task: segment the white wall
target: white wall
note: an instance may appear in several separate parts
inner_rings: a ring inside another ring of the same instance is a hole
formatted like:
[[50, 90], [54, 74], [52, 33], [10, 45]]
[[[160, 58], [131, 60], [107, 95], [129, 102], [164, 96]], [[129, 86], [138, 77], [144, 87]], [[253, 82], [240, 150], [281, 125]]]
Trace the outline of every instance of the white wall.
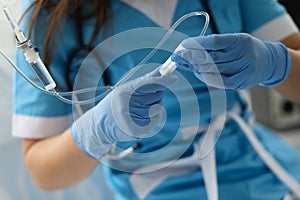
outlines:
[[[12, 72], [12, 68], [7, 64], [1, 56], [0, 59], [0, 109], [1, 113], [0, 118], [0, 145], [5, 143], [9, 141], [11, 139], [10, 134], [10, 119], [12, 103], [11, 102], [11, 92]], [[14, 58], [13, 36], [8, 28], [8, 24], [5, 20], [2, 13], [1, 12], [0, 21], [0, 50], [7, 54], [10, 58]]]

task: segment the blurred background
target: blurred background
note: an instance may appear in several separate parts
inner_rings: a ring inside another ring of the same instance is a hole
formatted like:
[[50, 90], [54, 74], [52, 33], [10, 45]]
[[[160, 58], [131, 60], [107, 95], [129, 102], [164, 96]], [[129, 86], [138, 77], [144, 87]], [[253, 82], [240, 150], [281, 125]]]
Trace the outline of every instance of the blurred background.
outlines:
[[[283, 98], [271, 89], [260, 87], [256, 87], [250, 90], [252, 106], [256, 117], [256, 120], [272, 129], [279, 134], [279, 135], [299, 149], [300, 149], [300, 103], [294, 103], [288, 100]], [[300, 0], [278, 0], [286, 9], [289, 13], [295, 22], [299, 29], [300, 27]]]
[[[20, 140], [10, 136], [11, 127], [12, 93], [11, 89], [12, 85], [12, 68], [0, 56], [0, 200], [30, 200], [35, 199], [48, 200], [62, 200], [71, 199], [76, 200], [87, 199], [91, 200], [96, 199], [113, 199], [112, 193], [108, 188], [104, 182], [101, 166], [94, 171], [92, 175], [94, 178], [89, 178], [81, 184], [66, 190], [49, 193], [39, 190], [32, 181], [23, 163], [21, 152], [21, 145]], [[256, 115], [257, 121], [261, 122], [274, 131], [280, 136], [300, 150], [300, 105], [289, 101], [279, 96], [272, 90], [265, 88], [258, 87], [247, 91], [242, 91], [243, 95], [249, 100]], [[10, 29], [1, 12], [0, 14], [0, 49], [14, 61], [14, 39]], [[300, 0], [282, 0], [283, 4], [288, 8], [297, 23], [300, 24]], [[16, 19], [18, 13], [19, 7], [18, 3], [14, 3], [13, 8]]]

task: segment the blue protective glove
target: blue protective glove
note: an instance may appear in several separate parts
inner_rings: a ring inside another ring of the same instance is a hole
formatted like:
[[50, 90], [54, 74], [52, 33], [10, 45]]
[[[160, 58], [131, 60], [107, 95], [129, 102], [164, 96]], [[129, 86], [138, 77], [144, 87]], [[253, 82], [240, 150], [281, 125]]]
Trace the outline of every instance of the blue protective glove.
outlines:
[[241, 33], [239, 34], [221, 34], [217, 35], [201, 36], [184, 40], [181, 45], [186, 49], [179, 51], [172, 55], [172, 59], [176, 64], [178, 68], [194, 72], [195, 76], [208, 85], [219, 88], [236, 89], [242, 89], [249, 88], [258, 84], [264, 86], [275, 86], [282, 82], [287, 77], [291, 67], [291, 60], [287, 49], [283, 44], [278, 42], [276, 43], [266, 42], [253, 37], [249, 34]]
[[98, 160], [110, 150], [112, 143], [130, 141], [151, 136], [153, 133], [163, 121], [163, 109], [160, 104], [163, 97], [163, 91], [176, 82], [176, 76], [172, 75], [161, 76], [157, 69], [144, 76], [124, 84], [117, 87], [110, 93], [92, 109], [87, 112], [76, 121], [75, 121], [71, 127], [71, 134], [73, 139], [82, 151], [91, 157]]

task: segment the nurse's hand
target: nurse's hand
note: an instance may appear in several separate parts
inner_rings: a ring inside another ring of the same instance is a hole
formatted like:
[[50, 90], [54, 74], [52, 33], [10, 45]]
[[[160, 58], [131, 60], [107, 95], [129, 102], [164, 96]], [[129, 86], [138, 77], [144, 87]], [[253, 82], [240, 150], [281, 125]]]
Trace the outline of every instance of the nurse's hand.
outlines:
[[194, 72], [195, 76], [208, 85], [219, 88], [236, 89], [244, 89], [249, 88], [258, 84], [264, 86], [275, 86], [282, 82], [287, 77], [291, 67], [291, 59], [286, 47], [281, 43], [272, 43], [263, 41], [244, 33], [238, 34], [225, 34], [202, 36], [187, 39], [182, 42], [183, 50], [179, 51], [172, 55], [172, 61], [176, 62], [178, 68]]
[[80, 118], [74, 122], [71, 128], [71, 134], [73, 139], [82, 151], [91, 157], [98, 160], [110, 150], [113, 143], [130, 141], [148, 137], [155, 133], [163, 121], [163, 109], [161, 105], [164, 90], [174, 84], [177, 78], [173, 75], [161, 76], [157, 69], [144, 76], [124, 84], [117, 87], [93, 108], [86, 113]]

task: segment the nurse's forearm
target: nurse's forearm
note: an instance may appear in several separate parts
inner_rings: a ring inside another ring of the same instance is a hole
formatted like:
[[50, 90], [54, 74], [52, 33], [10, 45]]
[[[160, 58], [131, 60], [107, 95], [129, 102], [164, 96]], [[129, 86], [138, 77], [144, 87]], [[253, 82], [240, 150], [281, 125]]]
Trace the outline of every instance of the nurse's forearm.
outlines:
[[23, 153], [25, 162], [28, 169], [36, 184], [42, 189], [47, 191], [51, 191], [68, 187], [77, 183], [81, 181], [87, 177], [93, 170], [99, 162], [89, 157], [78, 148], [71, 137], [70, 133], [70, 129], [69, 129], [61, 134], [50, 138], [39, 140], [32, 140], [27, 139], [23, 140]]
[[292, 66], [289, 74], [285, 81], [280, 84], [279, 86], [275, 87], [275, 90], [279, 92], [284, 97], [296, 102], [300, 102], [300, 50], [295, 50], [289, 49], [289, 52], [291, 56], [292, 62]]

